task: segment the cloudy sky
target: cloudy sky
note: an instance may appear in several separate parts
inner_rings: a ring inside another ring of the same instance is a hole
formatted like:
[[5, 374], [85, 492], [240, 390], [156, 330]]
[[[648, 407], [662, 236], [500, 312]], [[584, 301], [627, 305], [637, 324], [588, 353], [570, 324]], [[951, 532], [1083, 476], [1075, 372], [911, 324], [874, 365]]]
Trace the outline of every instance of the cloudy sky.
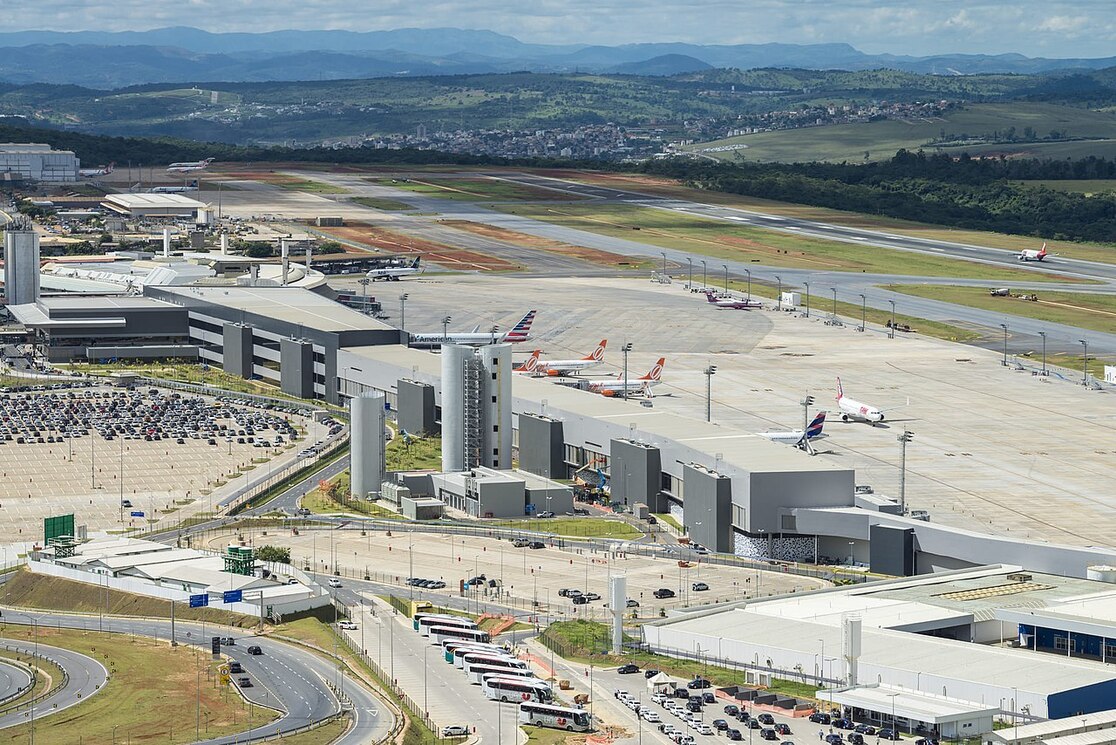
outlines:
[[1020, 52], [1029, 56], [1094, 57], [1116, 55], [1116, 0], [1019, 0], [997, 3], [982, 0], [363, 0], [112, 0], [37, 0], [30, 12], [8, 14], [5, 30], [139, 30], [176, 25], [194, 26], [212, 31], [250, 31], [335, 28], [362, 31], [412, 27], [447, 27], [491, 29], [529, 42], [611, 44], [650, 41], [682, 41], [696, 43], [847, 42], [866, 52], [907, 54]]

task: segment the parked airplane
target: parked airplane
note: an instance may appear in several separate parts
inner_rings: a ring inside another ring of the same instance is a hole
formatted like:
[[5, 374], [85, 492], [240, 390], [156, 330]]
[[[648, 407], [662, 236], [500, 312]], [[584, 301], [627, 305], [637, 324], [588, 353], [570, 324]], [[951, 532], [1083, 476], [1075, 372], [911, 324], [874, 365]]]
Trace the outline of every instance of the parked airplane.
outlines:
[[626, 390], [628, 395], [641, 394], [651, 398], [651, 388], [661, 383], [661, 375], [665, 362], [665, 358], [660, 358], [647, 374], [635, 379], [625, 379], [622, 372], [615, 379], [593, 382], [589, 384], [588, 390], [609, 397], [623, 396]]
[[510, 330], [503, 334], [496, 332], [489, 333], [479, 332], [479, 325], [472, 332], [430, 333], [410, 334], [409, 346], [419, 348], [438, 348], [444, 343], [474, 346], [481, 346], [496, 343], [519, 343], [525, 341], [529, 338], [529, 330], [538, 311], [531, 310]]
[[750, 300], [740, 300], [729, 298], [717, 298], [713, 292], [706, 292], [708, 302], [715, 305], [715, 307], [722, 309], [739, 309], [748, 310], [762, 307], [761, 302]]
[[421, 256], [416, 256], [411, 264], [407, 266], [385, 267], [373, 269], [367, 272], [366, 276], [374, 281], [380, 280], [391, 281], [397, 281], [402, 277], [421, 273], [420, 262]]
[[519, 367], [517, 371], [535, 375], [558, 376], [574, 374], [602, 364], [607, 341], [607, 339], [603, 339], [591, 354], [583, 358], [572, 360], [543, 360], [539, 358], [540, 350], [535, 350], [529, 358]]
[[841, 414], [842, 421], [846, 422], [853, 421], [861, 421], [871, 424], [884, 421], [885, 417], [882, 410], [856, 401], [844, 395], [840, 378], [837, 377], [837, 400]]
[[94, 169], [79, 169], [79, 176], [87, 178], [93, 178], [110, 174], [114, 171], [115, 163], [111, 163], [107, 166], [100, 166]]
[[1017, 258], [1021, 261], [1037, 261], [1041, 262], [1048, 255], [1045, 241], [1040, 250], [1035, 250], [1025, 249], [1020, 252]]
[[178, 172], [183, 173], [201, 171], [207, 169], [210, 164], [214, 161], [214, 158], [208, 158], [203, 160], [192, 162], [178, 162], [170, 164], [167, 168], [167, 172]]
[[149, 193], [158, 193], [165, 194], [184, 193], [196, 191], [200, 188], [197, 180], [193, 180], [188, 183], [181, 186], [160, 186], [154, 187], [148, 190]]
[[801, 430], [760, 432], [756, 434], [775, 442], [792, 445], [813, 454], [812, 441], [826, 436], [822, 432], [826, 415], [826, 411], [821, 411], [815, 417], [805, 431]]

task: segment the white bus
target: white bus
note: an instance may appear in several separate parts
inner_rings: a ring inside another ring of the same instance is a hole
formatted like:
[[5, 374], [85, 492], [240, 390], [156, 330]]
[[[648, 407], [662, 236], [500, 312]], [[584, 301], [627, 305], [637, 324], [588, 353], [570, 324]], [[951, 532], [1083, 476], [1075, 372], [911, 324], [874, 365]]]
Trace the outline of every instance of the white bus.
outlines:
[[475, 665], [470, 668], [467, 674], [470, 684], [479, 685], [483, 683], [485, 677], [496, 677], [505, 676], [531, 678], [536, 678], [534, 672], [528, 669], [516, 668], [508, 668], [496, 666], [482, 665]]
[[433, 645], [441, 645], [444, 641], [452, 639], [482, 643], [487, 644], [491, 642], [491, 638], [488, 632], [474, 628], [467, 628], [456, 626], [431, 626], [428, 631], [429, 637]]
[[473, 629], [477, 629], [477, 624], [470, 619], [462, 617], [436, 616], [425, 616], [416, 621], [418, 631], [424, 636], [429, 636], [429, 630], [434, 627], [455, 627]]
[[525, 702], [520, 704], [519, 711], [519, 720], [521, 724], [527, 724], [542, 727], [549, 727], [571, 731], [584, 732], [593, 730], [593, 716], [588, 712], [579, 708], [572, 708], [543, 703]]
[[504, 702], [532, 702], [547, 703], [553, 700], [552, 689], [548, 684], [538, 680], [511, 676], [499, 676], [486, 679], [481, 687], [488, 699], [497, 700]]
[[483, 652], [468, 652], [462, 658], [464, 672], [468, 675], [473, 667], [482, 666], [525, 670], [530, 668], [526, 662], [503, 654], [491, 654]]
[[451, 643], [455, 645], [450, 652], [448, 649], [446, 653], [447, 660], [453, 663], [454, 667], [459, 668], [463, 668], [464, 664], [463, 658], [465, 654], [472, 653], [483, 653], [497, 655], [502, 655], [506, 654], [506, 650], [496, 645], [475, 643], [471, 642], [464, 642], [460, 640], [454, 640], [451, 642], [447, 641], [443, 646], [444, 648]]

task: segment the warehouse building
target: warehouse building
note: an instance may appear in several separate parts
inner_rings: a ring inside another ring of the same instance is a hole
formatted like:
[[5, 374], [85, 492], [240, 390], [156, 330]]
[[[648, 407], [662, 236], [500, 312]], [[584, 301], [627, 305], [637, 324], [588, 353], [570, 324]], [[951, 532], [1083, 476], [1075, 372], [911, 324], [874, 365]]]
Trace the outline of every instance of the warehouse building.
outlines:
[[205, 222], [206, 205], [199, 201], [180, 194], [124, 193], [107, 195], [100, 205], [108, 211], [129, 219], [186, 220], [192, 222]]
[[0, 178], [6, 181], [19, 180], [27, 180], [45, 182], [74, 182], [78, 180], [80, 161], [72, 151], [55, 151], [48, 144], [35, 143], [0, 143]]

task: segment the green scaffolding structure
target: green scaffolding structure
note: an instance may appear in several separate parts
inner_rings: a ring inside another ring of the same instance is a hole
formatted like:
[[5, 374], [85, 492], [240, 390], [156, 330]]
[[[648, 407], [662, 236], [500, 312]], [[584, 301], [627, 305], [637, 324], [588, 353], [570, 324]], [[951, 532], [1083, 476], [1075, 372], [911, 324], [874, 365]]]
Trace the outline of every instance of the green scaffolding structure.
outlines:
[[253, 548], [231, 545], [227, 547], [225, 555], [223, 557], [225, 567], [224, 571], [235, 574], [247, 576], [253, 576], [255, 565], [255, 553]]

